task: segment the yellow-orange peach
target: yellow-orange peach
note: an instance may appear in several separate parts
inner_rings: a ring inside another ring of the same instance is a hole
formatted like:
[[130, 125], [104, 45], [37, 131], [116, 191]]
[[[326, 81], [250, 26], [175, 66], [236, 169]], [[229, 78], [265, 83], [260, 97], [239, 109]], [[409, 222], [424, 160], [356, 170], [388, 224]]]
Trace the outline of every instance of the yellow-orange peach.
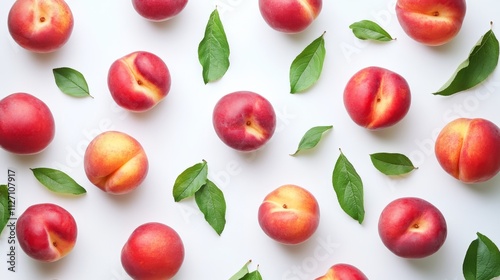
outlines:
[[487, 181], [496, 175], [500, 170], [500, 130], [498, 126], [488, 120], [480, 118], [459, 118], [450, 122], [443, 127], [435, 142], [435, 154], [439, 163], [446, 172], [460, 181], [467, 183], [477, 183]]
[[148, 172], [148, 158], [142, 146], [136, 139], [125, 133], [116, 131], [107, 131], [96, 136], [89, 144], [84, 155], [84, 167], [86, 175], [93, 184], [108, 193], [115, 194], [122, 194], [130, 192], [139, 186], [145, 178]]
[[288, 184], [279, 187], [268, 194], [264, 199], [259, 208], [258, 215], [258, 221], [263, 231], [271, 238], [281, 243], [290, 245], [302, 243], [311, 237], [318, 227], [320, 218], [320, 212], [318, 203], [315, 197], [306, 189], [296, 185]]

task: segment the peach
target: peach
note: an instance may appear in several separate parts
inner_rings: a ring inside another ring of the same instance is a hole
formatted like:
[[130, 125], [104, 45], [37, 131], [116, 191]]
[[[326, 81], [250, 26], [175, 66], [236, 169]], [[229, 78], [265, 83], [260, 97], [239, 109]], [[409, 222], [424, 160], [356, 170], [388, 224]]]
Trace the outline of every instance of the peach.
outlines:
[[445, 241], [447, 236], [447, 226], [445, 218], [438, 208], [429, 202], [423, 199], [415, 197], [404, 197], [392, 201], [384, 208], [379, 217], [378, 228], [379, 235], [383, 243], [391, 252], [400, 257], [405, 258], [422, 258], [427, 257], [435, 253], [441, 248]]
[[245, 152], [259, 149], [269, 141], [274, 133], [276, 126], [276, 115], [272, 104], [263, 96], [251, 91], [236, 91], [228, 94], [222, 97], [214, 106], [212, 119], [214, 128], [217, 135], [225, 144], [234, 149]]
[[142, 146], [136, 139], [129, 135], [118, 131], [107, 131], [96, 136], [88, 145], [84, 155], [84, 167], [86, 175], [90, 182], [105, 192], [112, 194], [123, 194], [128, 193], [137, 188], [144, 180], [148, 172], [148, 158]]
[[55, 134], [55, 123], [54, 118], [48, 106], [42, 101], [33, 95], [26, 93], [14, 93], [0, 100], [0, 147], [12, 153], [19, 154], [34, 154], [39, 153], [45, 149], [52, 141]]
[[66, 2], [62, 0], [16, 0], [9, 11], [7, 24], [10, 33], [15, 42], [27, 50], [39, 53], [47, 53], [55, 51], [61, 48], [69, 39], [73, 30], [74, 20], [72, 12]]
[[315, 279], [316, 280], [368, 280], [367, 276], [360, 270], [356, 267], [352, 265], [343, 263], [339, 263], [330, 267], [326, 274], [322, 276]]
[[488, 120], [480, 118], [459, 118], [450, 122], [443, 127], [436, 140], [435, 145], [435, 154], [438, 161], [442, 168], [449, 174], [455, 178], [465, 183], [477, 183], [484, 182], [494, 177], [500, 170], [500, 130], [498, 126]]
[[141, 225], [135, 229], [129, 237], [122, 249], [121, 254], [121, 263], [126, 272], [134, 279], [148, 280], [167, 279], [171, 279], [177, 274], [181, 267], [184, 259], [185, 252], [182, 240], [176, 231], [172, 228], [164, 224], [156, 222], [150, 222]]
[[142, 112], [150, 110], [166, 97], [170, 90], [171, 84], [171, 78], [169, 70], [167, 66], [163, 60], [155, 54], [144, 51], [137, 51], [126, 55], [114, 61], [110, 67], [107, 79], [109, 90], [115, 102], [120, 106], [125, 109], [136, 112]]
[[407, 81], [400, 75], [387, 69], [379, 67], [372, 66], [361, 69], [350, 78], [344, 90], [343, 98], [344, 104], [348, 114], [355, 123], [370, 130], [375, 130], [389, 127], [394, 125], [403, 119], [408, 112], [411, 104], [411, 92]]
[[16, 230], [17, 239], [22, 250], [29, 256], [34, 259], [45, 262], [53, 262], [59, 260], [64, 257], [72, 251], [76, 243], [78, 230], [76, 222], [72, 215], [66, 210], [60, 206], [49, 203], [43, 203], [30, 206], [20, 215], [17, 221]]
[[318, 203], [315, 197], [306, 189], [296, 185], [288, 184], [279, 187], [272, 191], [265, 197], [258, 210], [258, 222], [264, 233], [274, 240], [283, 244], [292, 245], [304, 242], [312, 236], [318, 227], [320, 218], [320, 212]]
[[322, 0], [259, 0], [259, 9], [262, 16], [266, 23], [272, 28], [278, 31], [286, 33], [299, 33], [303, 31], [312, 24], [312, 23], [319, 15], [322, 9]]
[[147, 19], [153, 21], [165, 21], [174, 17], [180, 13], [184, 9], [188, 2], [188, 0], [131, 0], [134, 8], [138, 14]]
[[398, 0], [396, 4], [396, 14], [401, 27], [408, 36], [416, 41], [429, 46], [437, 46], [442, 45], [452, 40], [460, 31], [466, 12], [466, 0]]

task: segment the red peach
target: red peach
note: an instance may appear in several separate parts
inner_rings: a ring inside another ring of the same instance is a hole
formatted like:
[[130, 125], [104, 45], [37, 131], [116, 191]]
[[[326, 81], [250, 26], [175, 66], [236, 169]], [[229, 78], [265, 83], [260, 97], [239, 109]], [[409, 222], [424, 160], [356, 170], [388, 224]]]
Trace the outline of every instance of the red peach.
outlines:
[[396, 14], [399, 22], [405, 33], [414, 40], [423, 44], [431, 46], [437, 46], [442, 45], [452, 40], [460, 31], [466, 12], [466, 0], [398, 0], [396, 4]]
[[278, 31], [286, 33], [298, 33], [303, 31], [312, 24], [312, 23], [319, 15], [322, 9], [322, 0], [259, 0], [259, 8], [262, 16], [266, 23], [272, 28]]
[[429, 202], [420, 198], [412, 197], [403, 197], [395, 200], [389, 203], [383, 210], [379, 218], [378, 229], [379, 235], [384, 245], [392, 252], [396, 255], [405, 258], [422, 258], [427, 257], [435, 253], [441, 248], [445, 241], [447, 236], [447, 225], [444, 217], [437, 207]]
[[189, 0], [131, 0], [134, 8], [138, 14], [147, 19], [153, 21], [164, 21], [172, 18], [179, 14], [183, 10], [187, 4]]
[[276, 125], [276, 116], [272, 104], [264, 97], [256, 93], [248, 91], [237, 91], [223, 96], [215, 105], [212, 118], [215, 131], [218, 136], [225, 144], [234, 149], [241, 151], [252, 151], [258, 149], [268, 142], [274, 133]]
[[73, 29], [74, 19], [70, 8], [64, 0], [16, 0], [11, 8], [9, 12], [7, 25], [12, 38], [22, 47], [30, 51], [41, 53], [46, 53], [55, 51], [61, 48], [69, 39]]
[[120, 106], [125, 109], [136, 112], [143, 112], [151, 109], [166, 97], [170, 90], [171, 84], [171, 78], [169, 70], [167, 66], [161, 58], [152, 53], [144, 51], [137, 51], [124, 56], [113, 62], [108, 72], [108, 86], [113, 99]]
[[400, 75], [384, 68], [371, 66], [364, 68], [353, 75], [348, 82], [344, 90], [343, 99], [345, 107], [349, 115], [355, 123], [368, 129], [374, 130], [389, 127], [394, 125], [404, 118], [408, 112], [411, 104], [411, 92], [407, 81]]
[[75, 245], [77, 237], [77, 225], [72, 215], [65, 209], [57, 205], [49, 203], [31, 205], [19, 216], [16, 226], [16, 231], [17, 239], [22, 250], [29, 256], [34, 259], [45, 262], [53, 262], [62, 258], [72, 251]]
[[484, 182], [494, 177], [500, 170], [500, 128], [488, 120], [480, 118], [459, 118], [450, 122], [442, 129], [437, 138], [435, 144], [435, 154], [439, 163], [446, 172], [455, 178], [465, 183], [475, 183]]
[[52, 114], [49, 108], [43, 101], [32, 95], [25, 93], [14, 93], [0, 100], [0, 146], [4, 149], [12, 153], [19, 154], [34, 154], [39, 153], [45, 149], [53, 140], [55, 133], [55, 122]]
[[134, 279], [148, 280], [167, 279], [173, 278], [181, 268], [185, 254], [183, 242], [177, 232], [169, 226], [155, 222], [150, 222], [137, 227], [130, 236], [123, 247], [121, 253], [121, 263], [126, 272]]
[[128, 193], [137, 188], [145, 179], [148, 172], [148, 159], [142, 146], [136, 139], [125, 133], [116, 131], [108, 131], [100, 134], [93, 139], [89, 144], [84, 155], [84, 167], [86, 175], [91, 182], [105, 192], [112, 194], [123, 194]]
[[271, 238], [281, 243], [292, 245], [302, 243], [311, 237], [314, 233], [319, 225], [320, 213], [319, 206], [315, 197], [307, 190], [297, 185], [288, 184], [279, 187], [268, 194], [264, 199], [258, 210], [258, 218], [259, 224], [263, 231]]

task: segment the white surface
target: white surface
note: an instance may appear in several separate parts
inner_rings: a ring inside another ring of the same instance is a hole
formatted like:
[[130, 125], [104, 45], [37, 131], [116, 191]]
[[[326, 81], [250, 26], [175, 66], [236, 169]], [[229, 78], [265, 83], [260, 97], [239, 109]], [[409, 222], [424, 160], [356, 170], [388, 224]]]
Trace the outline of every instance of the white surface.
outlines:
[[[446, 81], [494, 21], [494, 32], [500, 23], [500, 3], [495, 0], [469, 0], [467, 14], [461, 31], [454, 41], [442, 47], [430, 48], [414, 42], [403, 33], [394, 14], [394, 1], [326, 1], [319, 17], [306, 32], [294, 36], [278, 33], [267, 26], [259, 14], [257, 1], [229, 0], [191, 1], [179, 16], [165, 23], [148, 22], [135, 13], [129, 1], [68, 1], [75, 18], [75, 27], [69, 42], [58, 52], [45, 55], [32, 54], [18, 47], [9, 35], [6, 24], [8, 11], [14, 0], [0, 1], [0, 58], [3, 63], [1, 97], [20, 91], [32, 93], [46, 102], [56, 118], [57, 132], [54, 140], [47, 150], [37, 156], [19, 157], [0, 151], [0, 181], [6, 182], [8, 167], [17, 171], [16, 216], [35, 203], [52, 202], [63, 206], [73, 214], [79, 226], [78, 241], [72, 253], [58, 263], [44, 264], [32, 260], [16, 247], [16, 273], [7, 271], [8, 229], [0, 237], [0, 279], [129, 279], [120, 264], [120, 250], [130, 233], [140, 224], [151, 221], [164, 222], [178, 231], [184, 241], [186, 252], [184, 263], [175, 279], [227, 279], [251, 258], [251, 271], [258, 266], [264, 280], [312, 279], [324, 274], [331, 265], [343, 261], [359, 267], [371, 279], [462, 279], [462, 262], [470, 242], [481, 232], [500, 245], [500, 185], [500, 175], [486, 183], [474, 186], [461, 184], [442, 170], [432, 152], [435, 135], [449, 121], [457, 117], [483, 117], [499, 124], [500, 74], [498, 70], [484, 83], [472, 90], [448, 98], [431, 95]], [[412, 90], [412, 106], [406, 118], [393, 128], [372, 133], [358, 126], [349, 119], [342, 102], [343, 87], [352, 74], [364, 67], [372, 65], [381, 66], [399, 73], [407, 79]], [[448, 223], [448, 238], [440, 251], [427, 259], [409, 260], [396, 257], [383, 246], [377, 232], [378, 216], [385, 205], [394, 199], [402, 196], [418, 196], [431, 202], [442, 211]], [[149, 156], [150, 170], [145, 183], [130, 195], [109, 196], [90, 184], [83, 171], [82, 156], [88, 142], [98, 133], [110, 129], [119, 130], [130, 134], [141, 142]], [[216, 137], [211, 122], [212, 107], [222, 95], [237, 90], [251, 90], [268, 97], [278, 114], [278, 127], [271, 141], [262, 150], [243, 155], [228, 148]], [[166, 99], [150, 112], [143, 114], [128, 113], [114, 105], [106, 85], [107, 70], [115, 59], [135, 50], [151, 51], [163, 58], [172, 73], [172, 88]], [[264, 234], [257, 223], [257, 209], [264, 196], [273, 189], [285, 183], [298, 184], [310, 190], [318, 199], [321, 211], [320, 225], [314, 236], [304, 244], [289, 247], [278, 244]], [[175, 178], [185, 169], [203, 159], [208, 161], [209, 176], [224, 192], [227, 203], [227, 225], [222, 235], [218, 236], [204, 220], [192, 199], [175, 203], [171, 193]], [[204, 85], [196, 52], [208, 18], [217, 4], [231, 48], [231, 67], [219, 82]], [[366, 218], [361, 226], [341, 210], [331, 184], [332, 171], [340, 148], [356, 168], [364, 183]], [[288, 72], [291, 62], [300, 51], [325, 30], [327, 55], [322, 76], [316, 85], [305, 93], [289, 95]], [[87, 195], [74, 198], [53, 194], [40, 185], [31, 174], [30, 167], [52, 167], [65, 171], [87, 189]], [[403, 178], [388, 178], [377, 171], [370, 162], [369, 154], [383, 151], [407, 154], [420, 169]], [[75, 68], [85, 75], [94, 98], [76, 99], [62, 94], [53, 81], [52, 68], [64, 66]], [[361, 19], [375, 20], [398, 40], [387, 43], [364, 42], [355, 38], [348, 26]], [[313, 151], [291, 158], [303, 133], [313, 126], [330, 124], [334, 127]]]

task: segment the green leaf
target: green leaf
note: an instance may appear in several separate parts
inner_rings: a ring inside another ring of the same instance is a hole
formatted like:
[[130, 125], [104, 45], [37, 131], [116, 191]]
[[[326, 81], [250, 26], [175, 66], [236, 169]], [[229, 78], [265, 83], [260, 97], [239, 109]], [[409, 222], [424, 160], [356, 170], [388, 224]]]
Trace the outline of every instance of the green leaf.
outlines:
[[370, 155], [371, 160], [376, 169], [377, 169], [381, 172], [386, 175], [401, 175], [406, 174], [416, 169], [410, 159], [406, 156], [402, 154], [396, 153], [375, 153]]
[[338, 158], [333, 171], [332, 180], [333, 187], [336, 193], [339, 204], [344, 211], [346, 213], [361, 224], [363, 222], [365, 213], [364, 209], [363, 186], [362, 181], [360, 177], [353, 166], [341, 151], [340, 155]]
[[248, 265], [251, 263], [251, 260], [250, 260], [246, 262], [242, 268], [229, 279], [230, 280], [239, 280], [243, 278], [243, 277], [249, 273]]
[[181, 200], [194, 195], [201, 187], [207, 183], [208, 168], [207, 163], [204, 159], [203, 161], [192, 166], [183, 171], [176, 179], [174, 183], [173, 192], [173, 196], [175, 201], [177, 202]]
[[222, 78], [228, 69], [230, 64], [229, 59], [230, 51], [229, 46], [223, 25], [220, 19], [217, 8], [211, 14], [208, 21], [203, 38], [199, 44], [198, 49], [198, 57], [203, 69], [202, 73], [204, 82], [205, 84]]
[[53, 69], [53, 73], [55, 80], [56, 84], [62, 92], [68, 95], [75, 97], [85, 97], [89, 96], [92, 97], [89, 92], [88, 85], [83, 74], [76, 70], [71, 68], [65, 67], [57, 68]]
[[244, 277], [240, 278], [242, 280], [262, 280], [262, 277], [259, 271], [257, 270], [255, 270], [251, 272], [246, 274]]
[[483, 35], [470, 53], [468, 58], [460, 64], [455, 72], [452, 76], [437, 92], [433, 93], [435, 95], [449, 96], [459, 92], [467, 90], [483, 82], [495, 69], [498, 63], [499, 57], [499, 43], [492, 29], [491, 29]]
[[86, 190], [73, 179], [69, 176], [63, 172], [55, 169], [47, 168], [31, 168], [32, 171], [36, 179], [43, 185], [50, 190], [57, 193], [64, 194], [80, 195], [86, 193]]
[[325, 31], [323, 34], [308, 45], [293, 61], [291, 65], [289, 77], [290, 81], [291, 93], [301, 92], [312, 86], [319, 78], [321, 74], [326, 54], [324, 37]]
[[355, 22], [348, 27], [353, 30], [352, 31], [356, 37], [362, 40], [388, 41], [394, 40], [389, 33], [376, 23], [372, 21], [368, 20], [361, 20], [363, 21]]
[[478, 232], [477, 234], [478, 238], [476, 240], [472, 241], [467, 251], [463, 264], [463, 273], [466, 280], [489, 280], [500, 276], [500, 252], [498, 248], [488, 237]]
[[7, 224], [10, 217], [9, 203], [9, 199], [8, 186], [6, 185], [0, 185], [0, 233], [1, 233]]
[[297, 149], [295, 153], [291, 154], [292, 156], [296, 155], [299, 151], [313, 148], [318, 144], [322, 137], [323, 133], [333, 128], [333, 126], [329, 125], [331, 126], [317, 126], [310, 129], [306, 132], [300, 141]]
[[218, 235], [221, 235], [226, 223], [225, 215], [226, 213], [226, 204], [224, 196], [222, 191], [211, 181], [207, 180], [205, 185], [202, 186], [195, 194], [195, 200], [199, 208], [204, 215], [205, 219], [212, 227], [216, 231]]

